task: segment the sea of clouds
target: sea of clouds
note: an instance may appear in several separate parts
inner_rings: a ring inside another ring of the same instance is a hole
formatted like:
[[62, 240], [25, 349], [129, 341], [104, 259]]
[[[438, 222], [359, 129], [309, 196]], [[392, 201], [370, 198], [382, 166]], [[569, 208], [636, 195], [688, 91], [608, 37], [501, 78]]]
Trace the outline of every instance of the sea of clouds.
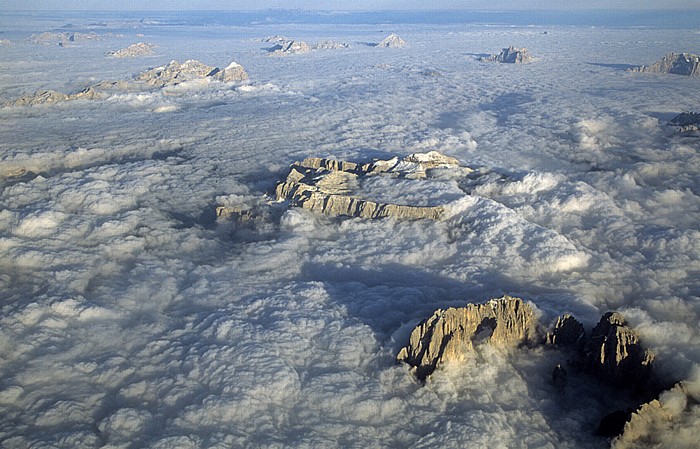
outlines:
[[[28, 42], [29, 36], [70, 21], [4, 20], [0, 58], [0, 102], [44, 88], [73, 93], [97, 81], [127, 79], [147, 68], [192, 58], [222, 68], [235, 59], [251, 75], [248, 84], [196, 83], [149, 93], [116, 93], [103, 100], [0, 109], [0, 446], [9, 448], [144, 447], [521, 447], [526, 448], [607, 447], [610, 441], [593, 435], [601, 416], [627, 404], [620, 394], [585, 382], [558, 396], [548, 378], [558, 355], [535, 348], [508, 354], [484, 346], [464, 365], [445, 367], [423, 385], [393, 359], [415, 325], [435, 310], [510, 294], [531, 301], [545, 323], [572, 311], [590, 329], [606, 310], [620, 310], [657, 356], [659, 374], [669, 381], [700, 379], [700, 158], [698, 138], [679, 134], [665, 123], [683, 110], [697, 110], [697, 78], [624, 72], [630, 65], [649, 64], [668, 52], [700, 49], [698, 30], [672, 30], [574, 27], [315, 25], [196, 26], [164, 25], [155, 21], [111, 23], [109, 37], [62, 48]], [[441, 195], [451, 203], [446, 220], [406, 222], [332, 218], [275, 204], [269, 218], [248, 228], [215, 218], [215, 206], [263, 203], [290, 163], [310, 156], [365, 161], [433, 150], [441, 151], [478, 171], [467, 179], [445, 179], [434, 189], [377, 181], [371, 187], [380, 198], [429, 204]], [[698, 388], [690, 388], [689, 398], [667, 397], [672, 422], [654, 427], [649, 443], [692, 448], [700, 413]], [[271, 58], [263, 38], [277, 33], [312, 42], [330, 39], [351, 44], [351, 48]], [[486, 64], [476, 58], [509, 45], [526, 46], [538, 60], [528, 65]], [[141, 41], [157, 45], [153, 56], [115, 59], [105, 53]], [[409, 43], [402, 49], [371, 48], [393, 30]], [[102, 29], [78, 22], [76, 26], [100, 33]]]

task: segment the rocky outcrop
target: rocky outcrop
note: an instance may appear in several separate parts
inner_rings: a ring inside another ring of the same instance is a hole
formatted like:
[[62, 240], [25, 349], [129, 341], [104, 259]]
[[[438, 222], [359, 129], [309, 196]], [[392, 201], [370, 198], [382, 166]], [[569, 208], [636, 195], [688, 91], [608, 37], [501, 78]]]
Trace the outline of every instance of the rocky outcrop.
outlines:
[[134, 78], [138, 81], [143, 82], [150, 86], [159, 87], [173, 86], [188, 81], [200, 79], [208, 79], [222, 81], [240, 81], [248, 79], [248, 76], [244, 69], [237, 63], [231, 63], [227, 68], [222, 70], [217, 67], [210, 66], [196, 60], [188, 60], [181, 64], [174, 60], [165, 66], [159, 67], [142, 72]]
[[270, 54], [274, 56], [289, 55], [304, 53], [311, 51], [311, 47], [305, 41], [301, 41], [289, 40], [281, 43], [275, 46], [270, 49]]
[[444, 205], [426, 206], [418, 206], [380, 202], [362, 198], [358, 188], [362, 178], [371, 175], [386, 175], [411, 179], [427, 178], [432, 170], [449, 168], [469, 173], [470, 169], [460, 166], [457, 160], [436, 152], [412, 154], [404, 159], [393, 158], [364, 164], [320, 158], [308, 158], [301, 162], [292, 165], [286, 179], [276, 186], [276, 195], [279, 200], [287, 200], [292, 206], [299, 207], [332, 216], [345, 216], [374, 219], [379, 218], [392, 218], [402, 220], [429, 219], [438, 220], [443, 216], [445, 209]]
[[103, 94], [90, 87], [74, 94], [66, 94], [52, 90], [42, 90], [23, 96], [16, 100], [6, 103], [6, 106], [31, 106], [52, 104], [82, 99], [94, 100], [95, 99], [103, 98]]
[[581, 349], [585, 341], [585, 331], [583, 325], [571, 315], [567, 314], [559, 317], [558, 318], [553, 330], [547, 333], [545, 339], [545, 344], [565, 348]]
[[380, 42], [375, 45], [376, 47], [387, 48], [400, 48], [406, 46], [406, 41], [405, 41], [393, 32], [385, 38]]
[[275, 35], [273, 36], [269, 36], [262, 39], [261, 40], [262, 42], [271, 43], [281, 43], [289, 41], [290, 39], [285, 36], [281, 35]]
[[656, 62], [648, 66], [641, 66], [629, 70], [635, 72], [658, 73], [664, 73], [673, 74], [696, 77], [700, 77], [700, 55], [689, 53], [671, 53], [666, 55]]
[[412, 366], [415, 374], [419, 379], [424, 379], [441, 365], [447, 362], [463, 360], [468, 357], [474, 345], [479, 342], [487, 341], [496, 346], [511, 347], [530, 341], [536, 340], [536, 330], [537, 320], [531, 306], [518, 298], [505, 296], [499, 299], [491, 300], [484, 304], [470, 304], [462, 308], [439, 309], [429, 318], [420, 323], [411, 333], [408, 344], [399, 351], [397, 359]]
[[671, 120], [668, 124], [678, 127], [678, 132], [691, 132], [700, 130], [700, 113], [686, 111], [678, 115]]
[[126, 58], [142, 56], [152, 55], [154, 51], [155, 45], [148, 43], [139, 42], [122, 49], [108, 52], [108, 55], [117, 58]]
[[34, 34], [29, 38], [31, 42], [44, 45], [52, 45], [67, 46], [73, 43], [83, 41], [91, 41], [100, 40], [101, 38], [98, 34], [94, 33], [64, 32], [44, 32], [39, 34]]
[[480, 61], [487, 62], [510, 63], [527, 63], [532, 61], [532, 57], [527, 49], [528, 48], [518, 48], [512, 46], [503, 49], [499, 54], [494, 54], [490, 56], [478, 58]]
[[584, 369], [609, 383], [619, 386], [632, 386], [639, 387], [649, 380], [654, 356], [653, 352], [641, 346], [637, 333], [628, 326], [621, 314], [614, 312], [607, 312], [593, 329], [584, 349], [583, 363]]
[[345, 49], [350, 47], [349, 44], [331, 41], [324, 41], [314, 44], [312, 48], [315, 50], [330, 50]]

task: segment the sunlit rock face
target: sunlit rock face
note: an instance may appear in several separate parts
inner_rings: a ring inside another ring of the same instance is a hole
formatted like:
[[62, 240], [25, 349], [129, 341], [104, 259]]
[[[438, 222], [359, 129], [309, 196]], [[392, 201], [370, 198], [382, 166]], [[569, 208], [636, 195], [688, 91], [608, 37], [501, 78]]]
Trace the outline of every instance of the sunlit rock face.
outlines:
[[396, 178], [413, 179], [424, 179], [428, 177], [431, 170], [450, 169], [467, 173], [472, 170], [460, 166], [456, 159], [434, 152], [414, 154], [400, 160], [396, 158], [363, 164], [320, 158], [308, 158], [299, 163], [292, 165], [286, 179], [276, 186], [276, 195], [279, 200], [288, 200], [292, 206], [299, 207], [332, 216], [345, 216], [374, 219], [379, 218], [392, 218], [402, 220], [428, 219], [439, 220], [445, 212], [445, 205], [441, 204], [424, 206], [377, 201], [363, 197], [360, 185], [365, 177], [382, 175]]
[[532, 307], [521, 299], [507, 296], [498, 299], [494, 299], [484, 304], [470, 304], [462, 308], [439, 309], [430, 317], [419, 324], [411, 333], [408, 344], [399, 351], [397, 359], [412, 365], [415, 375], [420, 379], [424, 379], [443, 363], [466, 359], [476, 342], [488, 341], [493, 345], [503, 347], [513, 347], [526, 342], [535, 340], [537, 321]]
[[231, 63], [226, 69], [222, 70], [216, 67], [210, 66], [196, 60], [188, 60], [182, 63], [173, 60], [165, 66], [159, 67], [145, 71], [137, 75], [135, 79], [151, 86], [162, 87], [179, 84], [188, 81], [208, 78], [213, 80], [226, 81], [239, 81], [248, 79], [248, 75], [238, 63]]
[[376, 47], [389, 48], [400, 48], [406, 46], [406, 41], [394, 33], [392, 33], [380, 42], [376, 44]]
[[288, 55], [304, 53], [311, 51], [311, 46], [307, 43], [303, 41], [289, 40], [280, 43], [272, 48], [271, 55]]
[[147, 43], [140, 42], [131, 45], [125, 48], [118, 50], [109, 52], [108, 55], [117, 58], [128, 58], [141, 56], [145, 56], [153, 54], [155, 45]]
[[81, 91], [73, 94], [66, 94], [52, 90], [42, 90], [29, 94], [23, 96], [16, 100], [7, 103], [6, 106], [33, 106], [59, 103], [81, 99], [86, 99], [90, 100], [102, 98], [104, 94], [102, 94], [91, 87], [89, 87]]
[[487, 62], [510, 63], [514, 63], [518, 64], [531, 62], [533, 58], [530, 54], [527, 48], [518, 48], [512, 46], [503, 49], [499, 54], [495, 54], [487, 57], [480, 58], [481, 61]]
[[696, 77], [700, 77], [700, 55], [689, 53], [669, 53], [656, 62], [648, 66], [643, 66], [630, 69], [630, 71], [638, 72], [657, 73], [666, 73], [673, 74]]
[[584, 349], [584, 368], [607, 382], [621, 386], [632, 386], [641, 385], [649, 379], [651, 372], [651, 365], [654, 359], [653, 352], [641, 346], [637, 333], [628, 326], [621, 314], [614, 312], [607, 312], [593, 329]]

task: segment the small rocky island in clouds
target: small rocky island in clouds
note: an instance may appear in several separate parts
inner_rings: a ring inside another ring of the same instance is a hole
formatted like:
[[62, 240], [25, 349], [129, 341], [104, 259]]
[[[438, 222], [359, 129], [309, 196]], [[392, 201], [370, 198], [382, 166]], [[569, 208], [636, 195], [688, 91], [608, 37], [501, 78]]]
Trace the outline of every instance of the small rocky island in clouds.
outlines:
[[127, 58], [152, 55], [154, 52], [155, 45], [148, 43], [139, 42], [122, 49], [108, 52], [108, 55], [117, 58]]
[[146, 70], [134, 76], [133, 80], [103, 81], [87, 87], [77, 93], [67, 94], [51, 90], [41, 90], [23, 96], [15, 100], [7, 102], [4, 106], [31, 106], [58, 103], [83, 99], [92, 100], [106, 98], [109, 91], [140, 91], [178, 85], [186, 82], [201, 81], [216, 81], [228, 83], [246, 81], [249, 77], [244, 68], [236, 62], [232, 62], [224, 69], [208, 65], [196, 60], [188, 60], [182, 63], [174, 60], [166, 65]]
[[392, 33], [374, 46], [384, 48], [401, 48], [407, 45], [406, 41], [394, 33]]
[[636, 67], [628, 70], [633, 72], [654, 73], [663, 73], [672, 74], [695, 77], [700, 77], [700, 56], [692, 53], [669, 53], [651, 65]]
[[532, 62], [533, 58], [527, 48], [518, 48], [511, 46], [507, 48], [503, 48], [499, 54], [492, 54], [492, 55], [478, 58], [480, 61], [485, 62], [512, 63], [519, 64]]

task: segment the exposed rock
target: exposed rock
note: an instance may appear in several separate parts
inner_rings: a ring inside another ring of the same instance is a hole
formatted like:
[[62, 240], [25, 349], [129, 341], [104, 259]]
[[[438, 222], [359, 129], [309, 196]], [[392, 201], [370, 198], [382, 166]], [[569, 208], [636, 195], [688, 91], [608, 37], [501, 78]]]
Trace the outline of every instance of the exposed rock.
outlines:
[[700, 56], [690, 53], [671, 53], [666, 55], [659, 60], [651, 65], [628, 69], [631, 71], [636, 72], [659, 73], [664, 73], [673, 74], [696, 77], [700, 77]]
[[556, 389], [560, 392], [564, 391], [568, 382], [568, 374], [566, 370], [560, 365], [562, 364], [557, 364], [554, 368], [552, 372], [552, 382]]
[[614, 385], [640, 387], [649, 380], [654, 355], [651, 350], [643, 348], [635, 331], [628, 327], [622, 315], [616, 312], [607, 312], [593, 329], [590, 337], [585, 346], [583, 361], [584, 369], [596, 375], [603, 380]]
[[16, 100], [6, 103], [6, 106], [31, 106], [57, 103], [82, 99], [87, 99], [91, 100], [95, 99], [102, 98], [102, 94], [91, 87], [89, 87], [75, 94], [66, 94], [52, 90], [41, 90], [31, 94], [25, 95]]
[[132, 57], [145, 56], [153, 54], [154, 44], [139, 42], [122, 49], [108, 52], [108, 55], [118, 58], [125, 58]]
[[46, 45], [52, 45], [67, 46], [72, 43], [82, 41], [89, 41], [100, 40], [101, 38], [98, 34], [94, 33], [62, 32], [44, 32], [39, 34], [34, 34], [29, 38], [31, 42]]
[[480, 61], [488, 62], [509, 63], [527, 63], [532, 61], [532, 57], [527, 49], [528, 48], [518, 48], [511, 46], [502, 50], [501, 53], [479, 58]]
[[[696, 419], [688, 411], [696, 402], [692, 399], [684, 385], [681, 383], [660, 394], [659, 398], [644, 404], [628, 416], [621, 430], [616, 435], [622, 434], [614, 440], [611, 447], [615, 449], [626, 449], [639, 448], [643, 443], [645, 447], [697, 447], [697, 435], [686, 435], [683, 439], [683, 443], [679, 440], [677, 431], [678, 427], [685, 427], [690, 428], [697, 425]], [[687, 425], [682, 425], [683, 415], [687, 413], [687, 419], [693, 420]]]
[[380, 42], [375, 45], [376, 47], [389, 48], [400, 48], [406, 46], [406, 42], [404, 40], [394, 33], [392, 33]]
[[188, 81], [200, 79], [209, 79], [223, 81], [238, 81], [247, 79], [248, 76], [241, 66], [234, 62], [229, 65], [226, 69], [222, 70], [216, 67], [210, 66], [196, 60], [188, 60], [181, 64], [174, 60], [165, 66], [159, 67], [142, 72], [135, 77], [136, 81], [141, 81], [151, 86], [160, 87], [175, 85]]
[[306, 42], [300, 41], [290, 40], [277, 45], [271, 49], [271, 54], [276, 56], [281, 55], [288, 55], [304, 53], [308, 52], [312, 49]]
[[0, 39], [0, 46], [12, 45], [11, 44], [13, 43], [10, 40], [6, 39]]
[[549, 345], [579, 349], [583, 346], [585, 337], [585, 331], [583, 325], [572, 316], [566, 313], [565, 315], [558, 317], [556, 324], [553, 330], [547, 333], [545, 342]]
[[292, 166], [286, 180], [277, 185], [276, 195], [279, 200], [288, 200], [292, 206], [300, 207], [333, 216], [345, 216], [365, 218], [383, 218], [388, 217], [401, 220], [430, 219], [436, 220], [441, 218], [445, 210], [443, 205], [427, 206], [419, 206], [385, 203], [361, 198], [356, 192], [361, 178], [365, 176], [385, 174], [395, 177], [402, 177], [410, 179], [427, 177], [431, 170], [450, 168], [467, 173], [472, 170], [459, 166], [458, 160], [433, 152], [422, 154], [414, 154], [402, 160], [396, 158], [364, 164], [320, 158], [308, 158]]
[[670, 124], [678, 127], [679, 132], [691, 132], [700, 130], [700, 113], [692, 112], [687, 111], [680, 114], [673, 118], [669, 123]]
[[487, 341], [496, 346], [503, 347], [512, 347], [535, 339], [537, 321], [533, 310], [530, 305], [518, 298], [506, 296], [499, 299], [493, 299], [484, 304], [469, 304], [463, 308], [450, 308], [446, 310], [439, 309], [429, 318], [420, 323], [411, 333], [408, 345], [402, 348], [396, 358], [412, 366], [417, 377], [423, 379], [430, 375], [434, 370], [446, 362], [463, 360], [469, 356], [475, 341]]
[[336, 42], [332, 41], [323, 41], [316, 44], [311, 48], [321, 50], [328, 50], [345, 49], [350, 47], [349, 44]]

